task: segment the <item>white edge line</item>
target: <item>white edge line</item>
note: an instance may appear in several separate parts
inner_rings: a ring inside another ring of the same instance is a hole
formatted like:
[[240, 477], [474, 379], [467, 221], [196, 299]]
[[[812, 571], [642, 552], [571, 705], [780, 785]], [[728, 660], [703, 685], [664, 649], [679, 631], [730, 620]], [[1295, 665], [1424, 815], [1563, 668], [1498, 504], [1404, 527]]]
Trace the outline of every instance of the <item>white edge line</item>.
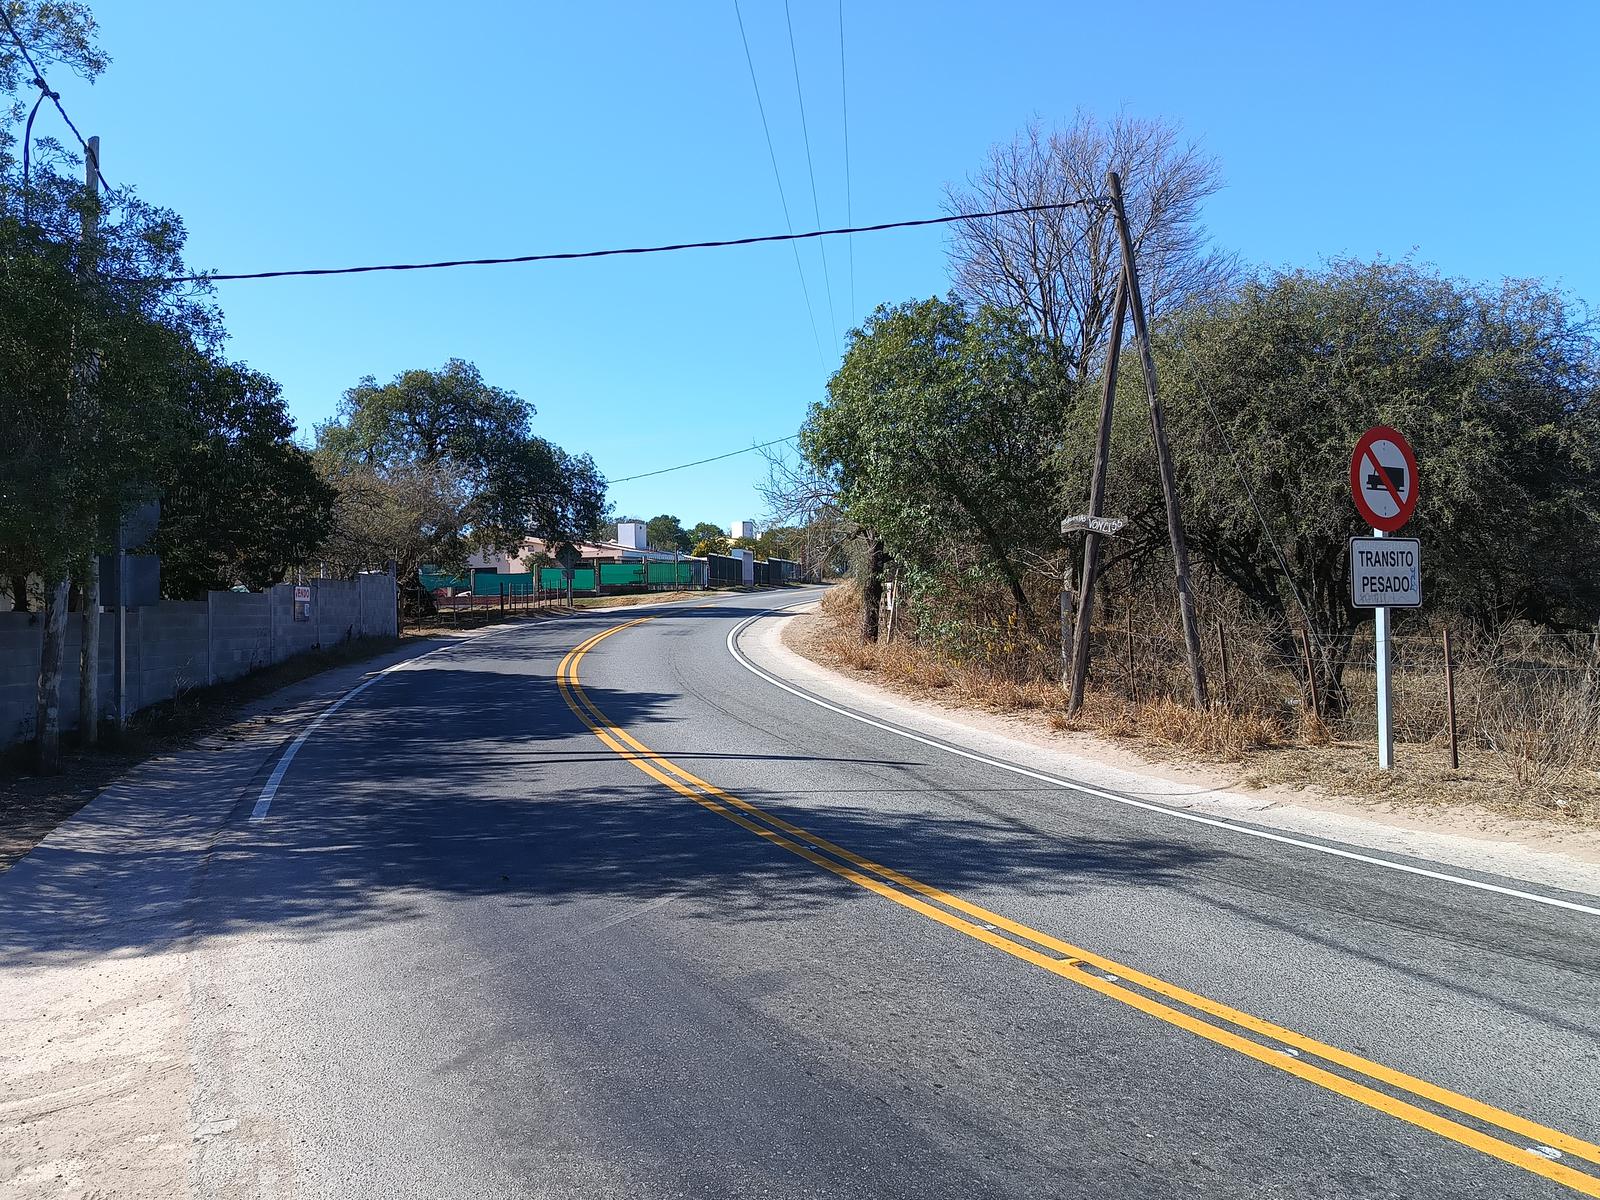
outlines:
[[[1246, 826], [1128, 797], [1023, 767], [911, 732], [843, 708], [788, 684], [751, 662], [738, 647], [737, 639], [749, 625], [773, 613], [758, 613], [736, 626], [728, 635], [727, 648], [738, 663], [770, 684], [835, 713], [887, 732], [943, 751], [1051, 785], [1174, 818], [1376, 866], [1600, 917], [1600, 908], [1432, 870]], [[782, 612], [799, 605], [791, 605], [775, 611]]]
[[405, 668], [443, 651], [454, 649], [478, 639], [504, 630], [495, 628], [447, 643], [432, 650], [402, 660], [382, 669], [348, 691], [319, 713], [289, 745], [284, 751], [257, 799], [248, 821], [258, 822], [267, 815], [281, 783], [294, 758], [302, 747], [321, 725], [349, 702], [392, 672]]
[[[388, 674], [409, 666], [433, 655], [518, 626], [498, 626], [449, 642], [424, 653], [400, 661], [381, 670], [347, 692], [317, 715], [284, 751], [253, 807], [249, 822], [259, 822], [267, 815], [284, 776], [299, 750], [317, 729], [347, 703]], [[667, 601], [658, 603], [589, 611], [603, 612], [607, 615], [626, 614], [638, 609], [665, 608], [690, 601]]]

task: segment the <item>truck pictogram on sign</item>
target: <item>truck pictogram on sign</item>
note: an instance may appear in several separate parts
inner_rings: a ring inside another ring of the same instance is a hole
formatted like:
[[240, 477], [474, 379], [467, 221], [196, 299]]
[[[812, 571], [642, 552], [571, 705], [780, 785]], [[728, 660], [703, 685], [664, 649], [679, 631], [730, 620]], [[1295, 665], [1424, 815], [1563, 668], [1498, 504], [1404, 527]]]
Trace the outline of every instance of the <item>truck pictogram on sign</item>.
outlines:
[[1418, 497], [1417, 463], [1412, 448], [1399, 432], [1387, 426], [1377, 426], [1367, 431], [1358, 442], [1351, 459], [1350, 478], [1353, 499], [1364, 520], [1375, 529], [1392, 533], [1403, 527], [1414, 512]]

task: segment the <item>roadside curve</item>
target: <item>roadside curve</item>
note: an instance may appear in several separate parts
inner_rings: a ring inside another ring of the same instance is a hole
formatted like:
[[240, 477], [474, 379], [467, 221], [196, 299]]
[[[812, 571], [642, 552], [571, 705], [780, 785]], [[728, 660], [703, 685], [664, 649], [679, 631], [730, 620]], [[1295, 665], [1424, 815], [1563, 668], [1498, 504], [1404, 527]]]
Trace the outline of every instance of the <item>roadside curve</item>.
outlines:
[[1060, 789], [1159, 814], [1169, 818], [1226, 830], [1237, 834], [1453, 884], [1600, 918], [1600, 902], [1592, 903], [1573, 896], [1564, 897], [1388, 857], [1371, 854], [1222, 817], [1211, 816], [1111, 791], [1055, 774], [1048, 773], [923, 732], [915, 731], [886, 718], [869, 715], [800, 686], [755, 663], [740, 645], [741, 638], [757, 622], [771, 618], [771, 614], [756, 614], [728, 631], [727, 649], [739, 665], [770, 685], [848, 719], [899, 737]]
[[[1556, 1161], [1567, 1154], [1600, 1165], [1600, 1146], [1426, 1081], [1236, 1009], [993, 912], [856, 853], [705, 781], [652, 749], [607, 718], [585, 692], [579, 673], [585, 656], [604, 641], [653, 620], [648, 616], [599, 632], [574, 648], [563, 661], [556, 677], [569, 706], [603, 744], [651, 778], [761, 838], [860, 887], [1036, 967], [1266, 1065], [1587, 1195], [1600, 1197], [1600, 1177]], [[1512, 1142], [1479, 1128], [1481, 1124], [1530, 1140], [1531, 1145]], [[738, 658], [737, 634], [749, 621], [730, 629], [727, 644]], [[1007, 765], [968, 753], [964, 756], [993, 766]], [[1304, 1061], [1302, 1054], [1320, 1059], [1326, 1066]], [[741, 665], [762, 674], [744, 659]]]

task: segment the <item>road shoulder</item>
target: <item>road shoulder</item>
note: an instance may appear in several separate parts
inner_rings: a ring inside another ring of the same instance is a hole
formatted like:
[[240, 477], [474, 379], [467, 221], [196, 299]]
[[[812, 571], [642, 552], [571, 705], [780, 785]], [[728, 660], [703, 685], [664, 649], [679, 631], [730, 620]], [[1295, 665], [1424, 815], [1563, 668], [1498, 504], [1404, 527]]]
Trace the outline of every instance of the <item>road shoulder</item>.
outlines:
[[1600, 896], [1600, 834], [1586, 830], [1565, 830], [1485, 812], [1430, 811], [1360, 805], [1310, 789], [1243, 789], [1226, 770], [1205, 766], [1147, 764], [1113, 742], [1084, 733], [1053, 734], [1023, 720], [973, 709], [915, 700], [873, 682], [852, 677], [796, 652], [790, 634], [815, 606], [803, 606], [756, 622], [743, 633], [738, 646], [757, 666], [835, 705], [986, 755], [1134, 799], [1303, 837], [1429, 862], [1591, 896]]
[[193, 950], [187, 941], [195, 883], [231, 814], [251, 798], [277, 754], [314, 716], [367, 677], [463, 639], [441, 638], [402, 644], [389, 652], [300, 680], [243, 708], [236, 723], [174, 753], [158, 755], [137, 765], [57, 827], [0, 876], [0, 1109], [0, 1177], [8, 1182], [7, 1196], [188, 1195], [193, 1155], [206, 1140], [226, 1131], [227, 1115], [201, 1111], [189, 1047]]

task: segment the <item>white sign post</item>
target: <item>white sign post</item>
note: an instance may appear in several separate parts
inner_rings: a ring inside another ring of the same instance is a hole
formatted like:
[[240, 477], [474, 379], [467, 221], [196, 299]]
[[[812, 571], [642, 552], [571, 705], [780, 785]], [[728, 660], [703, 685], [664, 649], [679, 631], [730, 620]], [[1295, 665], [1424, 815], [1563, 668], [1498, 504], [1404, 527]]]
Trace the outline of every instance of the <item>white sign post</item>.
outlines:
[[1389, 426], [1376, 426], [1361, 436], [1350, 461], [1350, 480], [1355, 507], [1373, 528], [1373, 537], [1350, 539], [1351, 604], [1355, 607], [1373, 607], [1375, 612], [1378, 766], [1383, 771], [1393, 766], [1393, 737], [1391, 707], [1390, 607], [1420, 607], [1420, 545], [1416, 540], [1387, 537], [1402, 528], [1415, 510], [1419, 494], [1417, 461], [1407, 439]]
[[1351, 588], [1351, 602], [1354, 607], [1375, 608], [1375, 639], [1379, 768], [1385, 771], [1392, 768], [1393, 750], [1391, 695], [1390, 612], [1391, 607], [1419, 607], [1421, 603], [1420, 580], [1420, 542], [1415, 539], [1392, 538], [1375, 529], [1372, 538], [1351, 538], [1349, 545]]

